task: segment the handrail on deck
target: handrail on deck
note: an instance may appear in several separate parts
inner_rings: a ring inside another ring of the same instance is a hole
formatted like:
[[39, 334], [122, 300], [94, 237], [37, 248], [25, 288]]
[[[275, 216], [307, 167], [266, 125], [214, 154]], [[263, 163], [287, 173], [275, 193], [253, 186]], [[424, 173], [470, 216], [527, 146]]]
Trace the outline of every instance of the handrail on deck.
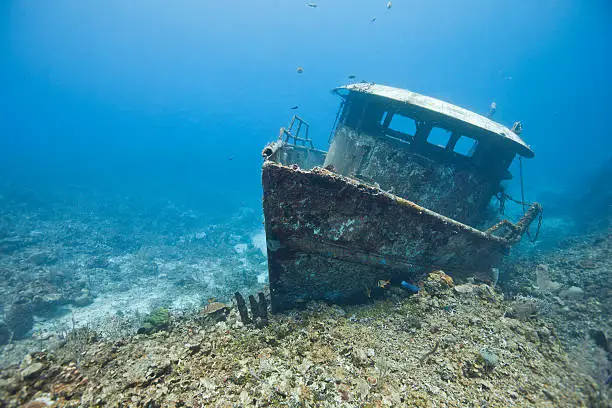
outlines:
[[303, 146], [309, 145], [311, 149], [315, 147], [312, 141], [309, 137], [309, 129], [310, 125], [300, 117], [296, 115], [294, 115], [291, 120], [290, 124], [287, 128], [283, 127], [281, 128], [279, 138], [280, 139], [287, 143], [292, 142], [294, 146], [299, 143]]

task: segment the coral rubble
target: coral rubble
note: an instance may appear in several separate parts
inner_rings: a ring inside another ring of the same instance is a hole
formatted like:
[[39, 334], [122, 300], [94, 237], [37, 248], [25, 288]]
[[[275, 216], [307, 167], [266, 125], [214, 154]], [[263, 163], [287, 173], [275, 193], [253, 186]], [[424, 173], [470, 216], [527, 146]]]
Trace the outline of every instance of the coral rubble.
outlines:
[[85, 345], [78, 364], [67, 346], [52, 352], [31, 355], [26, 362], [3, 372], [0, 382], [0, 397], [7, 406], [18, 406], [27, 402], [48, 399], [62, 406], [316, 406], [403, 406], [420, 407], [443, 406], [586, 406], [592, 387], [591, 378], [576, 371], [549, 323], [538, 319], [520, 320], [506, 316], [507, 302], [488, 286], [472, 284], [473, 290], [449, 290], [450, 282], [439, 273], [430, 277], [429, 290], [410, 296], [399, 288], [389, 288], [384, 299], [366, 305], [341, 308], [313, 302], [304, 311], [270, 316], [270, 324], [263, 327], [242, 323], [235, 306], [224, 321], [202, 320], [187, 316], [172, 322], [167, 330], [148, 335], [140, 334], [118, 341], [95, 341]]

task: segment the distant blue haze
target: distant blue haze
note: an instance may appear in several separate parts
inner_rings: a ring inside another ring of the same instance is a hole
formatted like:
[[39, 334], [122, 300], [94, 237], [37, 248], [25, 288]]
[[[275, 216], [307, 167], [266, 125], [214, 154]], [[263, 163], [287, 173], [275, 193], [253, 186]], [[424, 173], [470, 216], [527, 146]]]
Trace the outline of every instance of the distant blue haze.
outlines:
[[[319, 0], [315, 9], [298, 0], [221, 1], [203, 0], [89, 0], [3, 0], [0, 5], [0, 181], [44, 191], [60, 190], [68, 186], [170, 200], [218, 213], [233, 211], [243, 205], [260, 206], [260, 150], [292, 116], [291, 106], [299, 105], [298, 113], [311, 122], [316, 145], [324, 148], [340, 100], [328, 91], [348, 81], [347, 76], [405, 88], [440, 98], [485, 114], [491, 101], [498, 103], [495, 119], [509, 126], [515, 119], [524, 121], [524, 137], [536, 152], [536, 159], [524, 163], [531, 199], [548, 190], [562, 191], [597, 167], [612, 151], [609, 98], [612, 93], [612, 3], [606, 0], [468, 1], [432, 0], [395, 0], [388, 11], [383, 0]], [[298, 66], [305, 68], [302, 74], [295, 73]]]

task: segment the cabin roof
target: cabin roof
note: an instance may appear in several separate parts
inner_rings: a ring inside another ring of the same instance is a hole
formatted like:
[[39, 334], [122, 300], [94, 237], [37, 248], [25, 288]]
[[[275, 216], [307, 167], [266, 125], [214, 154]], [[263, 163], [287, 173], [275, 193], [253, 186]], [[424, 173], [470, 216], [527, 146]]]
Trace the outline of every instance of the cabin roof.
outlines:
[[447, 102], [403, 89], [382, 85], [367, 83], [358, 83], [342, 86], [335, 89], [333, 91], [342, 96], [347, 96], [347, 91], [352, 92], [357, 92], [374, 95], [414, 106], [445, 117], [461, 121], [479, 128], [492, 135], [506, 139], [512, 142], [516, 145], [519, 154], [526, 157], [533, 157], [534, 153], [531, 149], [516, 133], [504, 126], [490, 119], [466, 109]]

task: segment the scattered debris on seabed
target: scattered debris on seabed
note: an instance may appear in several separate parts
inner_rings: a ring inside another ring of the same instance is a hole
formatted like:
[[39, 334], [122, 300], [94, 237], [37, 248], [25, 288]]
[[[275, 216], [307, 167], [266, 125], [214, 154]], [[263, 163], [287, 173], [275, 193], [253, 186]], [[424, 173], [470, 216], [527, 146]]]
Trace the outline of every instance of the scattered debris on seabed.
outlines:
[[499, 292], [484, 284], [469, 283], [457, 285], [439, 270], [426, 280], [418, 294], [410, 295], [402, 288], [389, 287], [384, 298], [367, 305], [341, 307], [312, 302], [305, 310], [269, 316], [267, 325], [243, 324], [236, 307], [211, 302], [201, 313], [179, 317], [172, 316], [167, 329], [150, 334], [139, 334], [116, 341], [99, 341], [94, 334], [76, 336], [54, 352], [39, 352], [29, 355], [21, 363], [2, 372], [0, 380], [0, 398], [8, 408], [40, 400], [39, 406], [139, 406], [156, 407], [191, 406], [325, 406], [329, 407], [376, 406], [513, 406], [562, 407], [587, 406], [599, 390], [591, 377], [580, 373], [564, 350], [551, 325], [540, 319], [519, 319], [508, 314], [508, 303]]

